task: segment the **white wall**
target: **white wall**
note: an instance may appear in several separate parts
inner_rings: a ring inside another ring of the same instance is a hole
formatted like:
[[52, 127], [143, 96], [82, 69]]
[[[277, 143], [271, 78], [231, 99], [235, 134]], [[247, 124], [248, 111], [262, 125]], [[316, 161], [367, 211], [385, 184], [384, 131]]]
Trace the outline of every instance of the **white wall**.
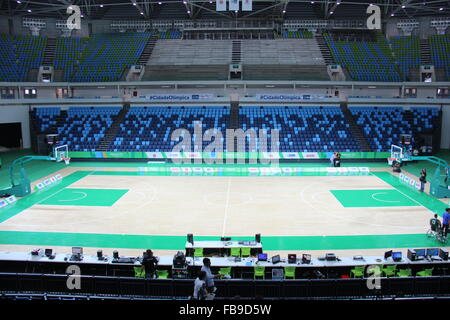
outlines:
[[29, 117], [29, 107], [22, 105], [16, 105], [14, 106], [0, 106], [0, 123], [16, 123], [20, 122], [21, 124], [23, 144], [23, 148], [31, 148], [30, 130]]

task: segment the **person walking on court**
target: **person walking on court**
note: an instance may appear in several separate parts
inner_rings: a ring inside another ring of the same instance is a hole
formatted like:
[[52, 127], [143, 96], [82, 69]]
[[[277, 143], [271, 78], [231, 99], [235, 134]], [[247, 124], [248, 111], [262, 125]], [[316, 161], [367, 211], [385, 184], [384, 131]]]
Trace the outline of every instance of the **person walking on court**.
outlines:
[[420, 179], [420, 192], [424, 192], [425, 184], [427, 183], [426, 178], [427, 174], [425, 169], [421, 169], [423, 170], [421, 171], [419, 181]]
[[146, 275], [146, 278], [154, 278], [156, 273], [156, 267], [158, 263], [158, 258], [154, 256], [152, 250], [148, 249], [147, 249], [143, 256], [142, 265], [144, 267]]
[[432, 219], [430, 219], [430, 227], [433, 232], [439, 232], [442, 226], [437, 214], [436, 213]]
[[443, 215], [443, 220], [442, 224], [443, 228], [443, 236], [446, 237], [448, 232], [450, 216], [450, 208], [446, 208], [446, 210]]

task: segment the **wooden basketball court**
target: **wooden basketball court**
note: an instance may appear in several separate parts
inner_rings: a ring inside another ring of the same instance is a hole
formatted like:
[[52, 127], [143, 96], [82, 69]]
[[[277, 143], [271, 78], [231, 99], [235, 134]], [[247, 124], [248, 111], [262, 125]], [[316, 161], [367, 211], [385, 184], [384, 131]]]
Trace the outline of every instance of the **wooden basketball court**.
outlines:
[[65, 248], [80, 245], [93, 252], [100, 248], [111, 251], [117, 248], [136, 255], [149, 246], [161, 254], [182, 251], [187, 233], [193, 233], [196, 239], [217, 239], [223, 236], [235, 238], [253, 238], [256, 233], [262, 234], [263, 246], [267, 251], [282, 252], [341, 252], [346, 255], [378, 253], [387, 249], [424, 246], [440, 246], [424, 236], [433, 212], [427, 201], [443, 203], [397, 183], [398, 179], [387, 169], [375, 169], [365, 174], [327, 174], [310, 172], [297, 175], [282, 176], [274, 175], [245, 176], [238, 174], [229, 176], [211, 175], [169, 175], [134, 167], [78, 167], [74, 164], [58, 172], [64, 177], [61, 182], [42, 191], [37, 191], [16, 203], [13, 208], [0, 209], [0, 237], [2, 250], [22, 251], [37, 247]]

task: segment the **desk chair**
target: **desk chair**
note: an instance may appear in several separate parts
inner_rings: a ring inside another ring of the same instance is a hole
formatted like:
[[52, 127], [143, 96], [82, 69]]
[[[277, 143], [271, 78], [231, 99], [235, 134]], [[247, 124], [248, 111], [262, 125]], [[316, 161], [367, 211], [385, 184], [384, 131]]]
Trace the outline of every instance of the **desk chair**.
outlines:
[[388, 277], [395, 276], [397, 267], [397, 265], [384, 265], [382, 268], [383, 275], [386, 277]]
[[265, 281], [265, 267], [263, 266], [255, 266], [254, 269], [254, 280], [256, 280], [256, 277], [262, 277]]
[[295, 273], [296, 267], [284, 267], [284, 279], [290, 278], [295, 279]]
[[145, 269], [141, 267], [134, 267], [134, 271], [136, 279], [137, 278], [145, 278]]
[[365, 266], [356, 266], [351, 270], [350, 271], [350, 276], [353, 278], [364, 278], [364, 276]]
[[251, 248], [247, 247], [243, 247], [239, 249], [241, 249], [241, 256], [244, 257], [250, 257], [251, 253]]
[[230, 250], [230, 255], [233, 257], [240, 257], [241, 255], [241, 248], [232, 247]]
[[231, 267], [226, 267], [224, 268], [220, 268], [218, 273], [221, 275], [227, 275], [231, 277]]
[[428, 268], [430, 269], [425, 269], [416, 273], [416, 276], [429, 277], [431, 277], [433, 272], [434, 268]]
[[412, 273], [411, 269], [399, 269], [397, 272], [397, 277], [409, 277], [413, 274]]
[[168, 279], [169, 273], [169, 271], [167, 270], [156, 270], [157, 278], [160, 279]]
[[203, 257], [203, 248], [195, 248], [194, 251], [194, 257]]

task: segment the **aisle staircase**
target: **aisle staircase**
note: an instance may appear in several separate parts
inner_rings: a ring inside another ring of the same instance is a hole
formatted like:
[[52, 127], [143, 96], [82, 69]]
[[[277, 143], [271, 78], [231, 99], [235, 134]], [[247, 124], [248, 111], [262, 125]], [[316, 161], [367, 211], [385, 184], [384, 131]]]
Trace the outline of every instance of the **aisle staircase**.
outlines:
[[158, 36], [156, 35], [152, 35], [148, 40], [144, 49], [142, 53], [137, 62], [137, 65], [146, 65], [150, 58], [154, 48], [157, 42], [158, 38]]
[[120, 124], [124, 121], [125, 117], [128, 112], [130, 108], [130, 103], [124, 103], [123, 107], [117, 116], [115, 120], [111, 126], [106, 132], [104, 137], [100, 142], [97, 148], [97, 151], [108, 151], [109, 147], [116, 136], [120, 128]]
[[421, 64], [424, 65], [430, 65], [432, 64], [431, 55], [431, 51], [428, 39], [421, 39], [420, 42], [420, 52]]
[[323, 36], [319, 34], [317, 35], [315, 35], [315, 39], [319, 48], [326, 65], [336, 64], [336, 63], [326, 42]]
[[353, 137], [356, 141], [362, 152], [371, 152], [370, 144], [365, 136], [363, 131], [361, 127], [359, 126], [358, 125], [355, 119], [349, 109], [346, 103], [341, 103], [340, 107], [344, 115], [345, 121], [349, 125], [350, 133], [351, 131]]
[[239, 40], [233, 40], [232, 43], [232, 58], [231, 60], [232, 64], [240, 64], [241, 62], [242, 57], [241, 50], [241, 41]]

